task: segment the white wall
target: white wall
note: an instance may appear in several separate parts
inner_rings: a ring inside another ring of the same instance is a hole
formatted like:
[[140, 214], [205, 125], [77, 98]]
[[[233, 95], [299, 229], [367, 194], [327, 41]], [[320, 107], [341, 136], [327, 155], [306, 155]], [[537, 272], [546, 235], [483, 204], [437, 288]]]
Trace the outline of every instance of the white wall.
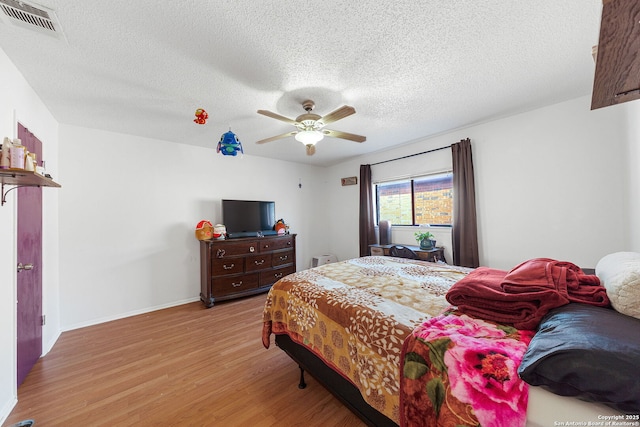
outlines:
[[619, 105], [614, 108], [621, 109], [626, 118], [625, 128], [627, 132], [626, 138], [627, 142], [627, 151], [626, 155], [628, 176], [627, 180], [629, 184], [628, 192], [626, 196], [629, 204], [629, 250], [637, 252], [640, 252], [640, 221], [637, 220], [640, 218], [640, 101]]
[[[529, 258], [547, 257], [574, 262], [584, 267], [593, 267], [602, 256], [610, 252], [629, 249], [630, 198], [627, 153], [631, 130], [635, 132], [637, 142], [637, 125], [627, 124], [627, 111], [634, 111], [637, 116], [637, 107], [625, 105], [590, 112], [590, 97], [585, 97], [474, 126], [403, 146], [399, 149], [362, 157], [331, 168], [327, 172], [328, 180], [337, 188], [330, 193], [329, 206], [340, 207], [331, 211], [332, 232], [331, 249], [343, 258], [358, 256], [358, 188], [338, 189], [340, 177], [359, 174], [359, 164], [377, 162], [448, 145], [468, 137], [472, 140], [476, 184], [480, 261], [482, 265], [508, 269]], [[396, 162], [399, 170], [415, 169], [416, 159], [420, 159], [426, 171], [443, 161], [439, 152]], [[405, 231], [394, 230], [393, 238], [400, 243], [413, 243], [413, 230]], [[636, 200], [638, 184], [634, 184]], [[397, 171], [388, 173], [394, 177]]]
[[200, 290], [199, 259], [199, 244], [194, 235], [195, 225], [203, 219], [221, 223], [220, 199], [226, 198], [276, 201], [276, 216], [285, 220], [297, 237], [298, 270], [307, 267], [315, 250], [326, 251], [329, 237], [315, 224], [322, 219], [324, 187], [321, 178], [322, 169], [298, 164], [248, 156], [236, 158], [215, 153], [215, 145], [219, 136], [213, 133], [211, 149], [66, 125], [60, 126], [61, 181], [64, 185], [60, 192], [60, 298], [63, 302], [62, 329], [66, 330], [198, 299]]
[[[16, 401], [16, 266], [18, 261], [16, 257], [16, 191], [11, 191], [7, 197], [7, 203], [0, 207], [0, 424], [9, 413]], [[58, 125], [51, 114], [2, 50], [0, 51], [0, 141], [6, 136], [12, 138], [17, 137], [17, 121], [21, 123], [36, 135], [43, 143], [43, 158], [47, 163], [47, 169], [55, 178], [58, 168]], [[43, 189], [43, 310], [47, 315], [47, 323], [43, 329], [43, 352], [47, 352], [56, 340], [59, 334], [58, 265], [58, 194], [55, 189]]]

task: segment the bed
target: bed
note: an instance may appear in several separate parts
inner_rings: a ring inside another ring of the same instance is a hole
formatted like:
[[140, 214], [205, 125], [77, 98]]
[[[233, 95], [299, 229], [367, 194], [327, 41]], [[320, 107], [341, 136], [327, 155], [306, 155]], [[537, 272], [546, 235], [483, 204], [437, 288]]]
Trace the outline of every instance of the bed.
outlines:
[[[602, 397], [592, 390], [558, 390], [565, 383], [547, 375], [546, 369], [568, 364], [566, 354], [585, 353], [583, 349], [564, 349], [560, 355], [549, 354], [548, 341], [558, 339], [552, 333], [568, 324], [566, 317], [581, 319], [613, 314], [603, 335], [624, 330], [631, 335], [614, 338], [640, 347], [640, 319], [610, 309], [608, 299], [601, 301], [604, 292], [599, 283], [587, 283], [599, 289], [579, 287], [565, 277], [568, 270], [574, 280], [578, 276], [563, 264], [563, 292], [574, 299], [565, 304], [561, 298], [534, 314], [538, 321], [535, 329], [517, 319], [510, 323], [463, 311], [464, 304], [452, 305], [450, 300], [459, 286], [482, 270], [400, 258], [371, 256], [329, 264], [295, 273], [282, 279], [271, 288], [265, 304], [262, 338], [264, 347], [270, 348], [271, 339], [299, 365], [301, 374], [299, 387], [304, 389], [304, 371], [313, 376], [369, 425], [510, 425], [542, 426], [621, 421], [639, 424], [640, 386], [633, 384], [636, 374], [610, 381]], [[627, 345], [612, 357], [607, 349], [605, 367], [624, 365], [623, 369], [636, 369], [640, 360], [640, 351]], [[611, 373], [590, 369], [587, 380]], [[620, 329], [617, 315], [631, 322]], [[595, 281], [594, 276], [580, 274], [580, 280]], [[574, 326], [564, 333], [576, 335]], [[609, 345], [612, 337], [599, 337]], [[561, 375], [574, 368], [564, 366]], [[585, 289], [594, 294], [585, 298]], [[612, 393], [620, 396], [607, 400]]]

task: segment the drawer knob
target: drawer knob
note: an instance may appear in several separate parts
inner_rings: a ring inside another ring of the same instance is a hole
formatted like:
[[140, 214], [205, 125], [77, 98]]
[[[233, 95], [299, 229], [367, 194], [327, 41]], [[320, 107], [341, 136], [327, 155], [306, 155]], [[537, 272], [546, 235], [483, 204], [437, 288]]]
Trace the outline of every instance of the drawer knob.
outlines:
[[232, 285], [234, 287], [239, 287], [241, 286], [243, 282], [241, 281], [237, 283], [233, 282]]
[[269, 248], [269, 245], [267, 244], [266, 243], [264, 247], [266, 248], [264, 249], [267, 249]]
[[255, 253], [255, 249], [252, 245], [249, 249], [249, 252], [253, 253], [254, 251]]
[[235, 264], [228, 265], [224, 264], [223, 267], [225, 270], [229, 270], [234, 268]]

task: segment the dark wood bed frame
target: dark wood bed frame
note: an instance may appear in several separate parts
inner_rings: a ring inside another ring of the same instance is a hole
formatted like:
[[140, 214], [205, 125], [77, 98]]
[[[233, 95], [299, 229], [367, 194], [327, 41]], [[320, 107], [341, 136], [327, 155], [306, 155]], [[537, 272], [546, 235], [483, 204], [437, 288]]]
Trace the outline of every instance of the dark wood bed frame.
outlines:
[[302, 389], [306, 387], [304, 376], [305, 371], [311, 375], [345, 405], [368, 425], [374, 427], [381, 427], [392, 426], [397, 427], [396, 423], [372, 407], [364, 401], [359, 390], [349, 381], [329, 367], [317, 356], [306, 348], [293, 341], [288, 335], [282, 334], [275, 336], [275, 343], [281, 349], [298, 364], [300, 371], [300, 382], [298, 387]]

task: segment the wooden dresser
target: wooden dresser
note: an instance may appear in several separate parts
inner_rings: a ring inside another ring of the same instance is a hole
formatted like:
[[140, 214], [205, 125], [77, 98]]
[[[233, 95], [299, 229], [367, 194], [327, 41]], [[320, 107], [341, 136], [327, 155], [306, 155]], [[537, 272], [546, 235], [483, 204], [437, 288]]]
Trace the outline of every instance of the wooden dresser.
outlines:
[[289, 235], [242, 238], [227, 240], [208, 240], [200, 241], [201, 283], [200, 298], [207, 307], [212, 307], [216, 301], [221, 301], [268, 291], [273, 284], [283, 277], [296, 271], [295, 233]]

